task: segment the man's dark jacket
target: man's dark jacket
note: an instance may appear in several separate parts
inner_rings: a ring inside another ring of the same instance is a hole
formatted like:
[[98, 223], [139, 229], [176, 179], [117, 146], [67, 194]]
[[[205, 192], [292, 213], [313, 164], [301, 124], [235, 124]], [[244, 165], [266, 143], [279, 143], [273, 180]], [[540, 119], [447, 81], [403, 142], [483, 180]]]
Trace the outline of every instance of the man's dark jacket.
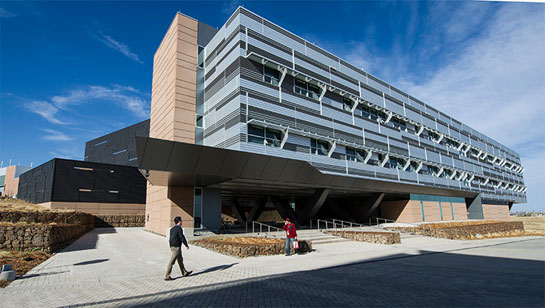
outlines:
[[182, 243], [188, 248], [188, 244], [183, 232], [182, 228], [178, 225], [174, 225], [170, 230], [170, 236], [169, 241], [170, 247], [181, 247]]

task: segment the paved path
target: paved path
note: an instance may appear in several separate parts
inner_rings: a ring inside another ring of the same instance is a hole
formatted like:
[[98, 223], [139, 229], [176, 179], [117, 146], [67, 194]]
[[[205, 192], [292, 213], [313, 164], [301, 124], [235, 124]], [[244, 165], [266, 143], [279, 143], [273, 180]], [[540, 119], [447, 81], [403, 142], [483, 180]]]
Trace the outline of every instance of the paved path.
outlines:
[[[194, 246], [189, 251], [183, 250], [186, 267], [194, 271], [194, 275], [166, 282], [163, 277], [169, 255], [167, 239], [136, 228], [96, 229], [0, 291], [0, 307], [53, 307], [86, 305], [110, 307], [189, 306], [336, 306], [349, 307], [402, 306], [435, 307], [439, 306], [544, 307], [545, 239], [533, 237], [471, 241], [458, 241], [411, 236], [403, 239], [403, 243], [389, 246], [355, 242], [315, 245], [316, 251], [305, 255], [257, 257], [242, 259], [222, 255]], [[179, 269], [175, 267], [173, 277], [180, 276]]]

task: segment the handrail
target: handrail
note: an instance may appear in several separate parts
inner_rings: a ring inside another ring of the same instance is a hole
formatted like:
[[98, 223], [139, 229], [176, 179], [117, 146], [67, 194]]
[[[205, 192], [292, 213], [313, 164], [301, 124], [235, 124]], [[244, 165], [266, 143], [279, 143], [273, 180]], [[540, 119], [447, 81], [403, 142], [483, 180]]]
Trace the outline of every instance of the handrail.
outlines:
[[[267, 229], [266, 233], [272, 235], [272, 236], [276, 236], [276, 234], [271, 234], [271, 230], [272, 229], [276, 231], [272, 231], [273, 232], [283, 232], [283, 229], [282, 229], [266, 224], [255, 221], [251, 221], [252, 223], [252, 234], [255, 233], [255, 225], [258, 224], [259, 228], [259, 232], [257, 232], [258, 234], [263, 233], [263, 227], [266, 227]], [[246, 222], [246, 233], [248, 233], [248, 223], [250, 222]]]
[[335, 221], [341, 222], [341, 228], [344, 228], [344, 225], [349, 225], [350, 228], [353, 228], [355, 224], [356, 227], [366, 227], [366, 226], [362, 224], [356, 223], [351, 222], [337, 219], [332, 219], [333, 223], [337, 222]]

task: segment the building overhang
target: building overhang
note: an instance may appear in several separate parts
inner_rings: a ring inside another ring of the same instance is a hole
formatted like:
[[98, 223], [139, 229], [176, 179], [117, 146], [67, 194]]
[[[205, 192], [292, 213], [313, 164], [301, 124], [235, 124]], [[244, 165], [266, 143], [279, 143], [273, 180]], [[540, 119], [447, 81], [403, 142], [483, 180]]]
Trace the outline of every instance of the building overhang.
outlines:
[[321, 171], [304, 161], [267, 155], [152, 138], [142, 137], [136, 137], [136, 144], [139, 169], [152, 185], [166, 186], [207, 187], [217, 188], [230, 192], [237, 192], [247, 195], [261, 195], [266, 193], [272, 195], [306, 195], [319, 188], [329, 188], [333, 194], [362, 195], [378, 192], [382, 192], [394, 194], [425, 194], [458, 197], [475, 197], [478, 193], [467, 191], [457, 190], [354, 176], [347, 174], [340, 174]]

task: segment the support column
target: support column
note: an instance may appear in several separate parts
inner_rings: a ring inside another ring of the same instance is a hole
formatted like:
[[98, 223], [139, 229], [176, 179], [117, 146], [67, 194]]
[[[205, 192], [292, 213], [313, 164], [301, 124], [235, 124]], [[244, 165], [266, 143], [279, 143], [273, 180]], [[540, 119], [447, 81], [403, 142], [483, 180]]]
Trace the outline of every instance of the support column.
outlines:
[[247, 221], [257, 221], [263, 210], [266, 204], [268, 199], [267, 197], [264, 197], [259, 199], [254, 207], [253, 207], [248, 216]]
[[356, 216], [360, 222], [366, 222], [370, 216], [377, 208], [380, 204], [385, 195], [385, 193], [377, 193], [368, 198], [362, 207], [361, 207]]
[[238, 221], [239, 221], [241, 225], [244, 225], [245, 224], [247, 220], [243, 210], [239, 203], [237, 199], [234, 199], [232, 205], [231, 203], [231, 208]]
[[278, 197], [271, 197], [271, 200], [275, 208], [279, 213], [282, 217], [284, 219], [288, 216], [292, 222], [297, 226], [299, 226], [299, 222], [295, 213], [288, 203]]
[[305, 205], [301, 214], [301, 223], [305, 224], [316, 215], [323, 205], [329, 193], [329, 189], [321, 188], [323, 189], [317, 189]]

